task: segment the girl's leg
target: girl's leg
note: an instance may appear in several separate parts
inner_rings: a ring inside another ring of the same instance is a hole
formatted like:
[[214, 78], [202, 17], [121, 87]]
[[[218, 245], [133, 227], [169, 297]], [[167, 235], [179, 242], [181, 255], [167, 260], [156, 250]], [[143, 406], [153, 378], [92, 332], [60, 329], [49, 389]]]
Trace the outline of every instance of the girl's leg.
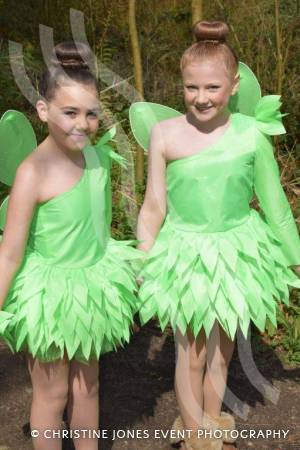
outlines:
[[186, 429], [197, 429], [201, 423], [203, 412], [203, 380], [206, 363], [206, 339], [203, 329], [195, 340], [190, 329], [184, 337], [178, 330], [175, 337], [176, 347], [175, 390], [180, 411], [183, 422]]
[[225, 392], [226, 387], [229, 363], [230, 363], [234, 349], [235, 341], [231, 341], [223, 329], [216, 323], [207, 342], [207, 365], [204, 380], [204, 412], [212, 417], [219, 417]]
[[28, 366], [33, 388], [33, 393], [30, 420], [31, 431], [36, 430], [40, 433], [38, 437], [32, 437], [34, 450], [61, 450], [62, 446], [62, 441], [60, 436], [53, 434], [53, 430], [61, 430], [63, 413], [67, 401], [68, 391], [68, 382], [69, 364], [66, 360], [61, 360], [50, 363], [43, 363], [29, 356], [28, 361]]
[[81, 431], [80, 437], [73, 440], [76, 450], [98, 450], [98, 440], [96, 435], [93, 436], [93, 430], [98, 430], [99, 424], [99, 384], [98, 380], [99, 374], [99, 365], [98, 361], [93, 361], [88, 364], [84, 364], [77, 361], [73, 361], [70, 363], [69, 386], [68, 413], [68, 418], [70, 430], [90, 430], [90, 433], [86, 432], [86, 437]]

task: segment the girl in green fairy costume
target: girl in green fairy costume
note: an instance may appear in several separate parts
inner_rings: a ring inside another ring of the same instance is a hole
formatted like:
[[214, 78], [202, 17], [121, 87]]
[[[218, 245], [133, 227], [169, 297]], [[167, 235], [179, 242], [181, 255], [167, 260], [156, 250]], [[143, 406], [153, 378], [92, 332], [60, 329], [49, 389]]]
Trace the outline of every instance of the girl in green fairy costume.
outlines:
[[[0, 335], [14, 351], [24, 350], [28, 356], [28, 365], [33, 388], [33, 397], [30, 420], [34, 449], [60, 450], [62, 446], [62, 414], [67, 404], [69, 430], [78, 430], [74, 444], [77, 450], [98, 450], [97, 434], [99, 417], [98, 404], [98, 359], [100, 355], [129, 340], [130, 329], [136, 309], [135, 276], [127, 261], [137, 257], [138, 252], [127, 243], [110, 239], [111, 211], [110, 170], [111, 158], [123, 163], [123, 158], [115, 153], [107, 143], [114, 136], [115, 130], [111, 129], [93, 147], [88, 140], [97, 132], [99, 121], [99, 105], [96, 80], [89, 68], [89, 50], [85, 44], [68, 42], [55, 46], [52, 63], [44, 74], [40, 86], [41, 99], [37, 103], [37, 111], [41, 121], [47, 123], [49, 135], [37, 148], [34, 134], [30, 124], [22, 114], [16, 111], [7, 111], [0, 123], [1, 182], [13, 185], [9, 201], [5, 199], [0, 212], [0, 223], [4, 228], [0, 249]], [[81, 430], [90, 430], [90, 434], [81, 434]]]
[[[184, 115], [161, 105], [137, 102], [131, 109], [131, 121], [133, 132], [141, 145], [149, 150], [147, 190], [138, 220], [138, 238], [141, 242], [139, 248], [147, 253], [141, 276], [143, 281], [140, 290], [140, 316], [143, 323], [156, 315], [163, 330], [169, 322], [174, 330], [177, 347], [175, 384], [180, 416], [174, 423], [174, 428], [208, 431], [235, 429], [233, 417], [221, 411], [230, 360], [232, 356], [237, 328], [246, 336], [251, 321], [263, 332], [267, 317], [276, 326], [276, 309], [279, 300], [288, 304], [288, 285], [300, 287], [300, 282], [295, 272], [300, 273], [300, 244], [298, 232], [288, 203], [280, 183], [278, 170], [269, 136], [285, 133], [279, 110], [279, 96], [261, 97], [259, 84], [250, 69], [238, 61], [233, 51], [226, 41], [228, 27], [222, 22], [199, 22], [194, 29], [197, 41], [183, 53], [181, 64], [186, 111]], [[228, 449], [233, 447], [233, 440], [217, 434], [212, 436], [194, 432], [181, 443], [183, 449]], [[261, 215], [249, 206], [255, 192], [262, 210]]]

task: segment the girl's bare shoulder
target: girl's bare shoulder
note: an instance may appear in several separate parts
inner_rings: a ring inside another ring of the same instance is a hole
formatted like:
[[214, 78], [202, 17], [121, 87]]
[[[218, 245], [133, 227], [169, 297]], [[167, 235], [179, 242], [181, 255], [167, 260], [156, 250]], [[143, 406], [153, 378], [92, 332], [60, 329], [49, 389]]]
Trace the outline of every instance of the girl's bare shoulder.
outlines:
[[180, 134], [186, 125], [186, 119], [185, 115], [181, 115], [183, 116], [180, 116], [164, 120], [161, 121], [154, 125], [152, 129], [151, 134], [153, 136], [160, 136], [165, 140], [169, 138], [172, 138], [177, 135]]
[[156, 124], [156, 127], [160, 127], [163, 131], [167, 132], [174, 131], [174, 127], [175, 128], [179, 126], [181, 127], [185, 125], [186, 121], [186, 117], [185, 115], [181, 115], [173, 118], [167, 119], [161, 121]]
[[47, 164], [41, 144], [28, 156], [24, 160], [19, 166], [17, 170], [16, 175], [15, 183], [22, 183], [31, 184], [37, 187], [38, 182], [42, 179], [45, 174]]

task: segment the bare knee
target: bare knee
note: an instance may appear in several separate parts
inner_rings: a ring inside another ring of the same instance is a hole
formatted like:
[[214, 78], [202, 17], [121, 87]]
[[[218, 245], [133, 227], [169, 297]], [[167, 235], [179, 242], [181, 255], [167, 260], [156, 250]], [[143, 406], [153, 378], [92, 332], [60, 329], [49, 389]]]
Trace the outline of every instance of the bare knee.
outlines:
[[190, 372], [195, 372], [199, 373], [204, 372], [206, 365], [206, 351], [205, 347], [198, 351], [197, 352], [194, 346], [187, 346], [186, 348], [181, 350], [178, 354], [176, 365], [176, 370], [181, 370], [184, 368]]
[[98, 366], [89, 367], [85, 367], [79, 364], [75, 364], [71, 371], [70, 386], [70, 393], [74, 398], [78, 397], [85, 398], [93, 398], [98, 396], [99, 388], [99, 383]]
[[33, 404], [41, 404], [45, 405], [45, 408], [57, 411], [63, 410], [66, 404], [68, 396], [68, 365], [61, 361], [53, 363], [41, 363], [38, 361], [31, 360], [30, 366], [30, 370], [33, 392]]
[[65, 385], [53, 386], [52, 385], [50, 389], [33, 388], [33, 405], [37, 404], [42, 405], [49, 411], [53, 413], [62, 413], [67, 403], [68, 399], [68, 387], [67, 382]]
[[224, 359], [225, 358], [220, 357], [218, 358], [213, 359], [213, 361], [207, 363], [207, 371], [212, 377], [216, 377], [227, 373], [229, 364], [229, 362]]
[[81, 382], [78, 379], [73, 382], [72, 386], [71, 393], [74, 397], [89, 398], [93, 398], [98, 396], [99, 388], [99, 383], [98, 379], [88, 383]]
[[206, 365], [206, 360], [207, 356], [206, 351], [205, 349], [202, 349], [200, 353], [194, 352], [196, 351], [191, 351], [189, 357], [189, 361], [190, 371], [204, 372]]

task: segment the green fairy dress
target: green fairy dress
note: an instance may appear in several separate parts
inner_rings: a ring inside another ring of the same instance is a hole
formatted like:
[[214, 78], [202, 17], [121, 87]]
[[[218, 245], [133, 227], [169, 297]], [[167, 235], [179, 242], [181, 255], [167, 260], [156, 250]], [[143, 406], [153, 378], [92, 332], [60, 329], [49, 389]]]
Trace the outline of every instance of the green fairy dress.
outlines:
[[[281, 186], [277, 165], [274, 158], [272, 145], [268, 136], [284, 132], [279, 111], [279, 96], [267, 96], [256, 100], [255, 107], [250, 115], [237, 112], [231, 114], [230, 125], [218, 142], [194, 155], [169, 162], [166, 171], [167, 199], [167, 215], [153, 247], [148, 253], [141, 275], [144, 280], [139, 292], [140, 320], [144, 323], [154, 316], [158, 317], [162, 330], [169, 322], [174, 330], [179, 329], [184, 335], [189, 327], [196, 337], [203, 327], [208, 337], [215, 322], [219, 323], [232, 340], [239, 326], [246, 337], [251, 320], [260, 330], [264, 330], [267, 316], [275, 326], [278, 301], [288, 302], [289, 293], [288, 286], [300, 287], [300, 280], [288, 266], [300, 264], [300, 240], [290, 207]], [[149, 130], [153, 124], [161, 119], [178, 115], [176, 111], [159, 105], [140, 102], [133, 105], [131, 113], [131, 122], [134, 134], [141, 145], [147, 146]], [[249, 206], [256, 193], [262, 212], [258, 212]]]
[[[136, 308], [134, 273], [127, 261], [137, 258], [137, 251], [129, 246], [132, 242], [118, 241], [110, 239], [111, 208], [110, 173], [110, 158], [120, 159], [106, 143], [112, 136], [112, 132], [108, 132], [96, 146], [90, 146], [83, 149], [86, 166], [80, 180], [73, 188], [49, 201], [38, 205], [32, 222], [25, 256], [0, 313], [0, 332], [13, 351], [25, 350], [42, 361], [51, 361], [65, 357], [87, 362], [129, 340], [131, 326]], [[14, 112], [8, 112], [5, 121], [19, 122], [14, 116]]]

